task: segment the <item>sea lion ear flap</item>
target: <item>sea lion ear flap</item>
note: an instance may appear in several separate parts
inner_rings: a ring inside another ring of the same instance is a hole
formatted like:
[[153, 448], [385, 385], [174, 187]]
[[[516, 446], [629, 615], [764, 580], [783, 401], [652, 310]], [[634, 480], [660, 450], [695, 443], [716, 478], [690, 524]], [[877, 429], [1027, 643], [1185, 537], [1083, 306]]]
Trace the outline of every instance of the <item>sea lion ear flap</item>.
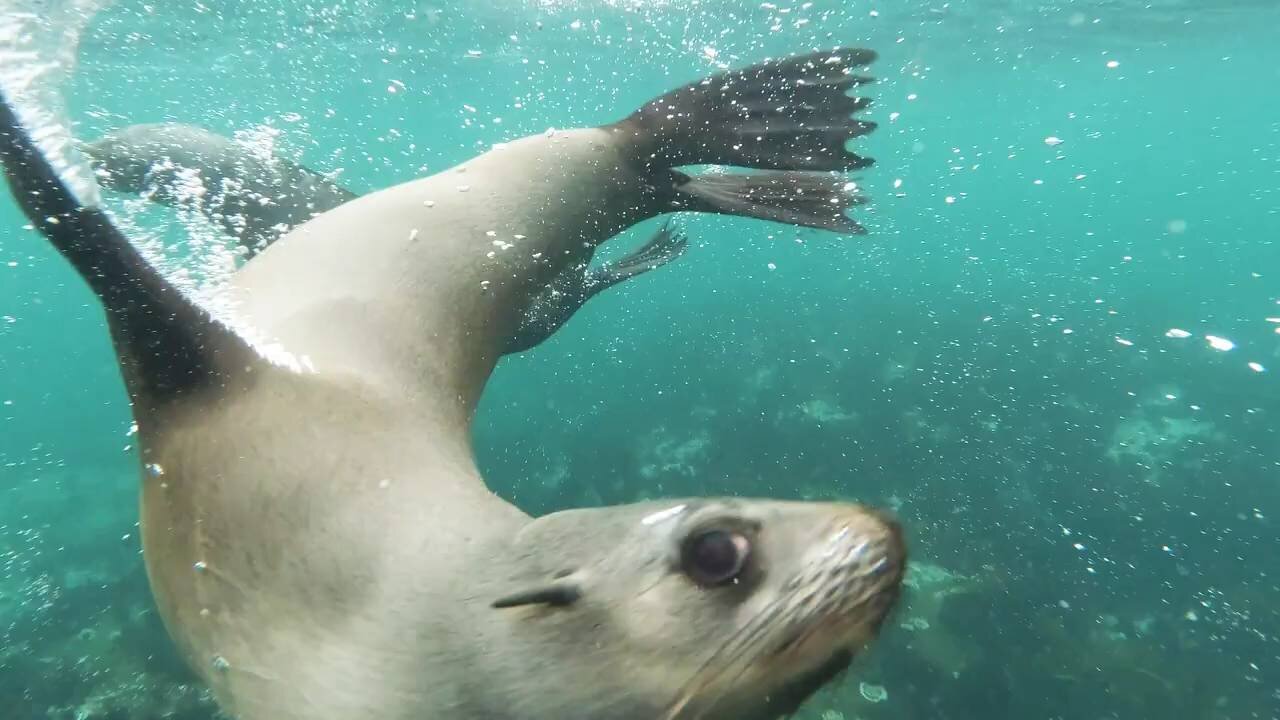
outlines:
[[532, 605], [543, 605], [553, 607], [567, 607], [577, 602], [583, 595], [582, 589], [578, 582], [571, 577], [555, 580], [543, 586], [530, 588], [498, 599], [491, 603], [492, 608], [508, 608]]
[[536, 518], [520, 529], [512, 540], [512, 550], [520, 558], [516, 572], [504, 582], [512, 591], [489, 603], [492, 608], [510, 608], [528, 606], [563, 608], [572, 606], [581, 599], [590, 583], [590, 566], [593, 560], [590, 544], [583, 542], [583, 527], [591, 528], [590, 520], [596, 515], [591, 509], [570, 509], [556, 512]]

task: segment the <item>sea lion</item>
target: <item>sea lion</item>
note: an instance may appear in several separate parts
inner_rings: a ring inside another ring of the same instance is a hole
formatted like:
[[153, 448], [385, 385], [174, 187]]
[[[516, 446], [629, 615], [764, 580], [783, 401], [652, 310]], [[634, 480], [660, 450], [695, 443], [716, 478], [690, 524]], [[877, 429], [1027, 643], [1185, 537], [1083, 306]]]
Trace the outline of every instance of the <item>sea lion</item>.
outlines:
[[[765, 720], [786, 716], [841, 671], [876, 633], [899, 594], [906, 556], [899, 526], [878, 511], [855, 504], [700, 498], [567, 510], [533, 518], [489, 491], [475, 466], [469, 431], [476, 403], [530, 292], [619, 229], [650, 215], [691, 208], [848, 229], [843, 211], [855, 201], [841, 179], [820, 171], [868, 164], [843, 146], [873, 127], [849, 117], [866, 102], [846, 95], [874, 54], [867, 50], [843, 49], [765, 62], [692, 82], [610, 125], [523, 139], [439, 175], [366, 195], [308, 221], [236, 272], [228, 288], [239, 314], [215, 316], [165, 281], [98, 206], [73, 194], [25, 131], [5, 98], [0, 105], [0, 154], [14, 197], [30, 221], [69, 261], [102, 302], [136, 420], [142, 472], [141, 531], [146, 565], [158, 607], [174, 641], [229, 714], [241, 720]], [[773, 171], [735, 175], [688, 175], [675, 164], [734, 163]], [[252, 334], [280, 343], [289, 356], [260, 350]]]
[[[262, 148], [191, 125], [178, 123], [145, 123], [124, 127], [81, 145], [102, 185], [115, 191], [140, 194], [158, 202], [193, 208], [236, 239], [248, 258], [309, 219], [359, 196], [323, 175]], [[532, 298], [504, 351], [507, 355], [522, 352], [541, 344], [567, 322], [587, 301], [621, 282], [660, 267], [680, 257], [687, 247], [687, 237], [667, 222], [637, 249], [617, 260], [592, 267], [588, 253], [583, 261], [566, 268]]]
[[358, 195], [318, 172], [274, 154], [269, 148], [223, 136], [200, 127], [178, 123], [142, 123], [123, 128], [77, 145], [89, 158], [97, 180], [104, 187], [120, 192], [144, 194], [150, 199], [170, 205], [191, 206], [232, 236], [251, 255], [290, 229], [319, 214], [354, 199]]

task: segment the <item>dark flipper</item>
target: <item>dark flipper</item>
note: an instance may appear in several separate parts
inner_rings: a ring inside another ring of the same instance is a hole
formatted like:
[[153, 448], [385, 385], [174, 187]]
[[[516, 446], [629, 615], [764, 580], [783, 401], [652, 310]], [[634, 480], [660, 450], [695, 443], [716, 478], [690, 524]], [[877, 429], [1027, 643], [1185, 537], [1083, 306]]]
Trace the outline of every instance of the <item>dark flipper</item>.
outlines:
[[582, 265], [568, 267], [531, 300], [518, 328], [504, 350], [505, 354], [513, 354], [533, 348], [548, 339], [594, 296], [624, 281], [648, 271], [656, 269], [678, 258], [687, 249], [687, 239], [683, 232], [673, 228], [673, 223], [669, 221], [642, 246], [615, 262], [588, 269]]
[[13, 195], [25, 215], [74, 267], [102, 302], [129, 391], [135, 403], [160, 404], [182, 393], [220, 382], [219, 367], [240, 366], [255, 353], [229, 329], [219, 324], [166, 280], [139, 253], [102, 210], [81, 205], [34, 143], [5, 95], [0, 95], [0, 158]]
[[846, 215], [851, 208], [865, 204], [868, 198], [856, 192], [856, 186], [846, 178], [831, 173], [799, 171], [782, 171], [730, 174], [703, 173], [693, 176], [671, 170], [676, 179], [676, 199], [672, 202], [679, 208], [695, 211], [739, 215], [840, 232], [863, 234], [866, 229]]
[[[875, 61], [876, 53], [862, 49], [841, 49], [767, 62], [703, 79], [654, 100], [609, 129], [634, 136], [634, 163], [649, 169], [660, 198], [671, 209], [733, 214], [843, 232], [862, 232], [862, 227], [845, 216], [846, 210], [866, 202], [864, 197], [850, 192], [845, 180], [829, 172], [869, 167], [874, 160], [848, 151], [846, 142], [874, 131], [876, 123], [854, 119], [851, 115], [870, 106], [870, 99], [846, 95], [850, 89], [873, 81], [852, 71]], [[746, 174], [687, 174], [671, 169], [681, 165], [737, 165], [771, 171]]]
[[617, 261], [606, 263], [587, 271], [586, 284], [587, 298], [635, 276], [658, 268], [680, 257], [687, 250], [688, 241], [684, 232], [673, 227], [673, 222], [668, 220], [646, 243]]
[[568, 266], [553, 278], [551, 282], [531, 298], [523, 313], [518, 327], [503, 349], [504, 354], [513, 354], [532, 349], [549, 338], [573, 316], [588, 299], [587, 280], [590, 272], [584, 264]]
[[873, 132], [875, 123], [851, 119], [851, 114], [867, 107], [871, 101], [846, 95], [848, 89], [871, 82], [871, 78], [854, 74], [853, 69], [871, 64], [877, 57], [872, 50], [846, 48], [771, 61], [705, 78], [653, 100], [613, 128], [636, 134], [640, 158], [652, 157], [667, 167], [694, 164], [716, 164], [780, 170], [847, 170], [869, 166], [873, 161], [845, 150], [846, 141]]

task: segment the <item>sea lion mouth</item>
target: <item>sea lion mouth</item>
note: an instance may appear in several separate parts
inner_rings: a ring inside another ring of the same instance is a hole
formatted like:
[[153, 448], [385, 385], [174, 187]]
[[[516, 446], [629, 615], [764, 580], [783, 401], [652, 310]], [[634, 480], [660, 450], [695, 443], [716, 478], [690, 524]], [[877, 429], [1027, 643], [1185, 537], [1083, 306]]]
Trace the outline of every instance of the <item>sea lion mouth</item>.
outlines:
[[[853, 649], [842, 649], [836, 651], [826, 660], [816, 667], [796, 675], [749, 707], [733, 713], [734, 720], [782, 720], [794, 716], [813, 695], [847, 671], [856, 655]], [[692, 718], [719, 717], [723, 710], [718, 702], [688, 716]], [[685, 718], [685, 714], [673, 717]]]
[[816, 668], [794, 678], [777, 691], [766, 697], [762, 717], [781, 719], [793, 716], [812, 695], [845, 672], [851, 666], [854, 656], [854, 651], [846, 649], [838, 651]]

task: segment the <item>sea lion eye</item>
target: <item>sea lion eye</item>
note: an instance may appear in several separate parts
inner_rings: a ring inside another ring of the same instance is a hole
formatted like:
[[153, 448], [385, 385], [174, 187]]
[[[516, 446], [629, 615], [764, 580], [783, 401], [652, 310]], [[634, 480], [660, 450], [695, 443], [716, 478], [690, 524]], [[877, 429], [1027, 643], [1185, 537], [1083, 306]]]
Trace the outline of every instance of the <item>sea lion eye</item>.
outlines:
[[720, 585], [737, 579], [743, 568], [750, 549], [750, 541], [740, 533], [719, 529], [713, 529], [694, 534], [685, 542], [682, 554], [683, 571], [698, 584], [706, 586]]

